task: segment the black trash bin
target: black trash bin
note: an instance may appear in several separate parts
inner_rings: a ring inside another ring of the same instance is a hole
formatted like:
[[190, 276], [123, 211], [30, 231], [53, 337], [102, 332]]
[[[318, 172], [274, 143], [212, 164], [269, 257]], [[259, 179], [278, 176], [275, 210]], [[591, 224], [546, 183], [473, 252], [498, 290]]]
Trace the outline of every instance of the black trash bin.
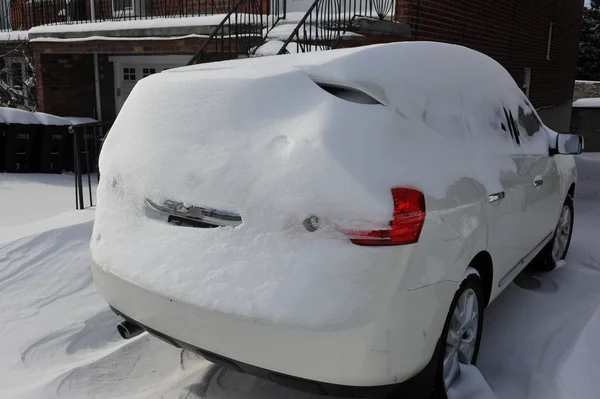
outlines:
[[40, 125], [11, 124], [5, 127], [5, 171], [9, 173], [34, 173], [39, 171], [39, 160], [37, 156], [36, 145], [36, 141]]
[[[88, 173], [88, 162], [89, 164], [89, 173], [95, 173], [97, 170], [97, 159], [100, 149], [98, 145], [98, 135], [100, 134], [98, 127], [91, 125], [85, 126], [73, 126], [73, 134], [68, 134], [68, 144], [70, 156], [69, 161], [69, 170], [75, 172], [75, 160], [73, 156], [75, 153], [74, 146], [76, 140], [80, 172], [84, 174]], [[94, 139], [94, 133], [96, 130], [96, 142]]]
[[64, 170], [68, 169], [69, 156], [67, 142], [68, 136], [68, 126], [42, 126], [40, 129], [40, 148], [39, 152], [40, 160], [40, 173], [54, 173], [59, 174]]
[[6, 125], [2, 124], [0, 124], [0, 173], [4, 172], [5, 170], [5, 160], [6, 144], [5, 139], [6, 141], [6, 135], [5, 131], [6, 129]]

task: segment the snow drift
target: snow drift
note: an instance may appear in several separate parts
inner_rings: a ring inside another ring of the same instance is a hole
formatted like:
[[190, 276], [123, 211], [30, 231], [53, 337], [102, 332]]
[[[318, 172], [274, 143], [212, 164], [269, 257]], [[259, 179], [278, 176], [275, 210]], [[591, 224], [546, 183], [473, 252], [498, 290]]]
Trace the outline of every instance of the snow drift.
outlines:
[[[515, 163], [501, 150], [514, 147], [511, 140], [496, 131], [503, 112], [493, 109], [491, 99], [501, 98], [516, 116], [519, 104], [511, 76], [497, 63], [484, 55], [462, 47], [432, 43], [403, 43], [303, 55], [296, 55], [227, 62], [182, 68], [145, 78], [134, 88], [105, 142], [100, 161], [102, 179], [98, 192], [98, 212], [91, 246], [95, 261], [106, 269], [169, 296], [210, 309], [253, 318], [317, 326], [341, 322], [358, 313], [368, 314], [369, 301], [375, 301], [393, 270], [384, 265], [367, 264], [369, 249], [352, 246], [339, 229], [386, 227], [393, 208], [390, 188], [400, 186], [416, 187], [430, 197], [445, 198], [448, 187], [464, 176], [476, 178], [489, 192], [500, 192], [499, 170], [515, 170]], [[161, 225], [144, 217], [143, 207], [146, 197], [160, 203], [168, 199], [240, 213], [244, 223], [236, 228], [190, 229]], [[337, 97], [321, 87], [323, 83], [356, 89], [376, 99], [380, 104], [360, 104]], [[520, 151], [548, 153], [548, 136], [539, 133], [533, 140], [525, 136]], [[301, 221], [312, 214], [321, 217], [324, 227], [315, 233], [306, 233]]]

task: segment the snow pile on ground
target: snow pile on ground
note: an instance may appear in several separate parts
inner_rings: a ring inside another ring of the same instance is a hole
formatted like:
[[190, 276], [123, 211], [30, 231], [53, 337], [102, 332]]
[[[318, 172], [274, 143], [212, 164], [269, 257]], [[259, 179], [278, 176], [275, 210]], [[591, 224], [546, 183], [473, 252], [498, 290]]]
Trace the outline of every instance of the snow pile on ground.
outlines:
[[[371, 304], [381, 293], [381, 284], [394, 271], [386, 264], [373, 266], [364, 260], [368, 250], [350, 244], [339, 230], [388, 228], [393, 206], [390, 188], [400, 186], [417, 187], [427, 195], [444, 199], [450, 186], [464, 176], [474, 177], [491, 192], [502, 192], [499, 170], [516, 171], [515, 162], [497, 149], [515, 146], [506, 134], [497, 134], [503, 116], [485, 102], [519, 91], [509, 74], [492, 59], [463, 47], [432, 43], [403, 43], [284, 57], [261, 58], [188, 67], [150, 76], [137, 84], [116, 120], [103, 148], [99, 167], [104, 178], [99, 187], [97, 216], [92, 247], [95, 261], [112, 272], [173, 298], [213, 310], [263, 320], [315, 326], [341, 324], [352, 316], [372, 317]], [[234, 229], [182, 229], [158, 223], [145, 217], [143, 209], [146, 197], [158, 203], [168, 199], [240, 213], [244, 224]], [[366, 105], [341, 100], [319, 87], [314, 81], [346, 83], [364, 89], [387, 105]], [[531, 138], [524, 134], [521, 151], [548, 153], [549, 139], [542, 133]], [[321, 217], [323, 228], [308, 234], [301, 222], [312, 214]], [[506, 102], [515, 116], [519, 114], [519, 102]], [[439, 79], [446, 80], [441, 93]]]
[[[8, 174], [0, 173], [0, 244], [5, 242], [52, 229], [92, 220], [95, 213], [89, 209], [80, 212], [76, 211], [74, 181], [74, 175], [22, 174]], [[95, 204], [96, 176], [92, 180], [93, 199]], [[86, 204], [89, 205], [87, 186], [84, 190]]]
[[[315, 399], [319, 397], [289, 390], [268, 382], [211, 365], [193, 354], [181, 351], [146, 335], [125, 342], [116, 336], [115, 326], [119, 319], [113, 315], [93, 288], [88, 247], [92, 231], [91, 222], [56, 229], [47, 224], [47, 231], [0, 245], [0, 397], [13, 399], [48, 398], [69, 398], [126, 399], [137, 398], [238, 399]], [[477, 369], [466, 368], [450, 394], [451, 399], [597, 399], [600, 388], [600, 290], [600, 230], [600, 196], [579, 196], [576, 201], [574, 237], [566, 264], [552, 273], [535, 275], [524, 273], [486, 310], [483, 341]], [[9, 177], [13, 191], [0, 189], [0, 211], [10, 207], [30, 221], [55, 215], [56, 220], [61, 219], [65, 204], [57, 200], [57, 189], [51, 182], [58, 176], [44, 175], [32, 180], [26, 175], [0, 175], [4, 183]], [[578, 192], [594, 193], [588, 187], [600, 185], [600, 154], [585, 154], [578, 157], [579, 175], [588, 177], [579, 182]], [[27, 215], [30, 197], [48, 199], [43, 213]]]
[[577, 157], [578, 175], [578, 185], [576, 189], [576, 196], [579, 198], [600, 198], [600, 153], [583, 153]]
[[600, 98], [582, 98], [577, 100], [571, 105], [575, 108], [600, 108]]

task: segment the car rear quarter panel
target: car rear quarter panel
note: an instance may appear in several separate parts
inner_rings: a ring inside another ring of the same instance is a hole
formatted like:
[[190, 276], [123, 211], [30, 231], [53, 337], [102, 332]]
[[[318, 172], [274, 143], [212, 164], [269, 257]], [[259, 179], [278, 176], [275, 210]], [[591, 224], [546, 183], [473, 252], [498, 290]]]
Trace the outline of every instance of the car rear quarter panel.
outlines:
[[445, 197], [437, 198], [426, 196], [426, 220], [418, 243], [413, 248], [408, 259], [406, 273], [403, 282], [403, 288], [413, 290], [443, 281], [453, 281], [459, 283], [467, 267], [475, 255], [486, 248], [487, 230], [482, 203], [484, 190], [476, 180], [469, 178], [461, 178], [447, 189]]

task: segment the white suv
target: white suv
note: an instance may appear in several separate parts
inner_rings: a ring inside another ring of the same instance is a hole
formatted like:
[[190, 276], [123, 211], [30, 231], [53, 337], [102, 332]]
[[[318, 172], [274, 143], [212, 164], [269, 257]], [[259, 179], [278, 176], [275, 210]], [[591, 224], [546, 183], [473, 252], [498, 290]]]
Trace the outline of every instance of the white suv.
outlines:
[[91, 244], [94, 278], [100, 294], [125, 321], [117, 327], [125, 339], [146, 331], [174, 345], [197, 352], [209, 360], [290, 387], [320, 394], [354, 396], [391, 392], [416, 397], [444, 391], [460, 376], [460, 364], [475, 363], [482, 333], [483, 309], [533, 260], [536, 267], [550, 271], [567, 254], [572, 228], [576, 172], [573, 155], [582, 151], [582, 137], [556, 133], [546, 128], [510, 75], [497, 62], [475, 51], [447, 44], [410, 42], [317, 53], [239, 60], [175, 69], [139, 81], [115, 122], [101, 153], [96, 221]]

